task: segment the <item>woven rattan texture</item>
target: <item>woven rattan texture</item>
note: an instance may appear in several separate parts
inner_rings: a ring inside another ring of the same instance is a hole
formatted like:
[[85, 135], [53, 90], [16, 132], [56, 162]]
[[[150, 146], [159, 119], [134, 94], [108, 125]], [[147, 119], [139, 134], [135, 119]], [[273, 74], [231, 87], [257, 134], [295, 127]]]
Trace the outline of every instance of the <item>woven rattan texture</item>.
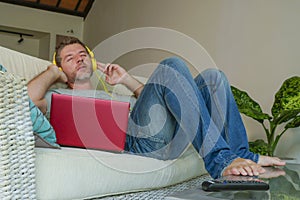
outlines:
[[[173, 193], [180, 192], [191, 189], [201, 188], [201, 185], [204, 180], [208, 180], [212, 178], [207, 174], [195, 178], [172, 186], [171, 186], [154, 190], [147, 191], [143, 192], [139, 192], [127, 194], [113, 196], [107, 197], [90, 199], [93, 200], [162, 200], [166, 199], [166, 197], [173, 194]], [[200, 196], [199, 199], [201, 199]]]
[[12, 74], [0, 72], [0, 152], [0, 200], [13, 199], [36, 199], [35, 188], [35, 168], [34, 139], [30, 114], [27, 91], [25, 80], [14, 76]]

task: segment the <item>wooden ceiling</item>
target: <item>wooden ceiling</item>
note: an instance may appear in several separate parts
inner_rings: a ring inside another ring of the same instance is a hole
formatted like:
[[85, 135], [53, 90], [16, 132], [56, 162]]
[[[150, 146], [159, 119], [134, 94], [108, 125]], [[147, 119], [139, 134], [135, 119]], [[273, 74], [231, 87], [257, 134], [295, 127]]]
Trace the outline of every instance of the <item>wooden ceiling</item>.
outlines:
[[85, 18], [93, 4], [94, 0], [0, 0], [0, 2], [10, 3], [13, 4], [30, 7], [44, 10], [62, 13], [71, 15], [78, 16]]

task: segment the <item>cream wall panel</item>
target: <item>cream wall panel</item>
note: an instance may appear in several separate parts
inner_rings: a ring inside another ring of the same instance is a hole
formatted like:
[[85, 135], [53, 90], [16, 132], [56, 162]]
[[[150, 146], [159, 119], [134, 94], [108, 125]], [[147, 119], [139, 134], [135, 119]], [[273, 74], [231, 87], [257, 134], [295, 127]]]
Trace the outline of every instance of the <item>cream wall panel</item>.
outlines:
[[[51, 58], [55, 47], [56, 38], [56, 34], [65, 35], [72, 35], [77, 37], [81, 39], [83, 38], [83, 31], [84, 21], [82, 17], [67, 15], [54, 12], [50, 12], [27, 7], [14, 5], [5, 3], [0, 3], [0, 16], [1, 20], [0, 25], [5, 26], [41, 32], [50, 33], [50, 49], [49, 58]], [[73, 34], [67, 32], [70, 30], [73, 30]]]

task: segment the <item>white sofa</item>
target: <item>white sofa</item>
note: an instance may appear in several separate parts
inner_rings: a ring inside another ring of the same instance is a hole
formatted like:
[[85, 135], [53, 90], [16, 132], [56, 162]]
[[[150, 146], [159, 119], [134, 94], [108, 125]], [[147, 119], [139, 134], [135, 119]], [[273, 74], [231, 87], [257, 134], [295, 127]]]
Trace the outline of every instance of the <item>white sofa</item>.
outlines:
[[[202, 160], [191, 146], [188, 148], [179, 159], [166, 161], [126, 154], [121, 154], [101, 151], [62, 147], [61, 149], [45, 148], [34, 147], [34, 176], [29, 178], [35, 180], [34, 189], [36, 199], [84, 199], [131, 192], [148, 190], [167, 186], [175, 184], [207, 173], [204, 167]], [[0, 46], [0, 63], [12, 74], [22, 77], [27, 81], [31, 79], [42, 71], [46, 69], [50, 62], [26, 55]], [[119, 87], [117, 91], [128, 93], [125, 88]], [[1, 172], [0, 174], [0, 183], [1, 181]], [[20, 199], [18, 196], [14, 199]]]

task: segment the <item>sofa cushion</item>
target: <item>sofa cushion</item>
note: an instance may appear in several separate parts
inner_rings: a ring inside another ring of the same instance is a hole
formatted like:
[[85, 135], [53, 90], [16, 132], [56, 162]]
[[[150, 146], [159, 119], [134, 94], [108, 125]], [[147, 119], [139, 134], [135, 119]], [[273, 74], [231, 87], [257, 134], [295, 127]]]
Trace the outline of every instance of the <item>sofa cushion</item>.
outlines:
[[26, 79], [24, 80], [30, 80], [34, 77], [41, 72], [46, 69], [46, 68], [50, 63], [50, 62], [31, 56], [0, 46], [0, 63], [6, 68], [9, 73], [15, 74]]
[[63, 147], [59, 150], [44, 148], [36, 148], [36, 181], [37, 199], [45, 200], [68, 199], [82, 199], [97, 198], [110, 195], [155, 189], [176, 184], [207, 173], [204, 167], [203, 162], [198, 153], [191, 146], [181, 157], [175, 160], [166, 160], [166, 161], [124, 153], [114, 153], [102, 151]]
[[[6, 67], [7, 71], [20, 77], [25, 78], [26, 82], [30, 81], [33, 78], [39, 74], [46, 69], [51, 63], [51, 62], [25, 54], [0, 46], [0, 64], [1, 64]], [[56, 83], [53, 87], [58, 88], [66, 87], [65, 84], [60, 83]]]

